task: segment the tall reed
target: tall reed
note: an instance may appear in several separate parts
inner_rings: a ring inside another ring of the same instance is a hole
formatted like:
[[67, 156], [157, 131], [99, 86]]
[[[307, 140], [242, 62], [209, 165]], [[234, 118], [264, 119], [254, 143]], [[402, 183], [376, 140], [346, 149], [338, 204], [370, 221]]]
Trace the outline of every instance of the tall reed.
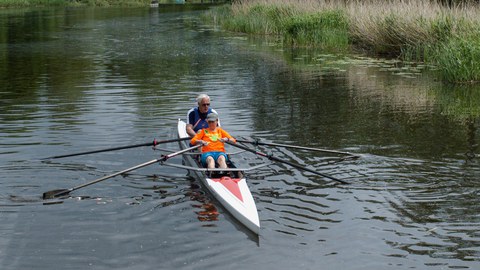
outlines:
[[0, 0], [0, 7], [18, 7], [39, 6], [59, 6], [66, 5], [66, 1], [64, 0]]
[[455, 38], [450, 38], [445, 42], [438, 45], [433, 57], [437, 66], [439, 66], [445, 79], [452, 82], [480, 82], [480, 34], [465, 37]]
[[284, 25], [284, 32], [285, 42], [289, 43], [296, 46], [302, 46], [314, 44], [326, 49], [333, 50], [346, 49], [349, 45], [349, 38], [348, 29], [349, 25], [347, 16], [342, 10], [326, 10], [320, 12], [299, 16], [301, 15], [294, 16], [287, 20]]
[[151, 0], [0, 0], [0, 7], [19, 7], [42, 6], [125, 6], [138, 7], [142, 6], [147, 7], [151, 2]]

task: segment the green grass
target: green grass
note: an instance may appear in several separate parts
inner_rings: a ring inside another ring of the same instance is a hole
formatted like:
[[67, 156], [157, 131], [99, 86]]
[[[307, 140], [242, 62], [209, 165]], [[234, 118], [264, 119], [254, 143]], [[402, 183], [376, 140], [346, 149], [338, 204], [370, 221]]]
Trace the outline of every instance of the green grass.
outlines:
[[316, 14], [297, 15], [289, 18], [283, 25], [284, 31], [285, 42], [295, 46], [309, 46], [313, 45], [330, 50], [346, 49], [349, 45], [349, 36], [348, 32], [349, 24], [345, 13], [339, 10], [327, 10]]
[[250, 6], [239, 13], [235, 13], [230, 6], [222, 6], [208, 11], [205, 17], [227, 30], [237, 32], [265, 35], [277, 35], [286, 44], [293, 46], [313, 46], [332, 49], [347, 48], [349, 43], [348, 26], [348, 19], [344, 11], [338, 10], [329, 10], [306, 14], [301, 14], [291, 5], [281, 5], [268, 6], [260, 4]]
[[294, 10], [289, 6], [280, 5], [278, 6], [252, 5], [251, 7], [239, 16], [232, 11], [230, 6], [222, 6], [209, 11], [207, 17], [215, 17], [215, 21], [221, 24], [226, 29], [232, 31], [248, 33], [253, 34], [274, 35], [280, 34], [284, 27], [283, 26], [286, 20], [292, 16]]
[[436, 64], [439, 68], [444, 79], [451, 82], [468, 82], [466, 83], [480, 82], [480, 35], [473, 35], [469, 37], [452, 37], [440, 44], [437, 48], [433, 57]]
[[0, 7], [6, 8], [21, 7], [49, 6], [111, 6], [128, 6], [132, 7], [149, 6], [151, 0], [0, 0]]
[[61, 0], [0, 0], [0, 7], [7, 7], [5, 8], [12, 7], [20, 7], [39, 6], [64, 6], [69, 1]]

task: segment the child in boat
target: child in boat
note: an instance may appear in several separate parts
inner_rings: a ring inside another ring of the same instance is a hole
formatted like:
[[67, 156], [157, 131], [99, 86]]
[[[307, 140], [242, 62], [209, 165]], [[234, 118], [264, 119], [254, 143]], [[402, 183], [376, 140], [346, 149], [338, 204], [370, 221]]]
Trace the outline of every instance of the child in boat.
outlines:
[[193, 145], [199, 144], [203, 144], [202, 151], [201, 159], [202, 165], [210, 169], [215, 168], [215, 162], [219, 164], [219, 168], [227, 168], [226, 162], [228, 158], [225, 152], [224, 143], [226, 141], [230, 141], [236, 143], [236, 139], [232, 137], [229, 133], [218, 126], [218, 115], [215, 113], [210, 113], [207, 117], [208, 127], [200, 130], [191, 140], [190, 143]]

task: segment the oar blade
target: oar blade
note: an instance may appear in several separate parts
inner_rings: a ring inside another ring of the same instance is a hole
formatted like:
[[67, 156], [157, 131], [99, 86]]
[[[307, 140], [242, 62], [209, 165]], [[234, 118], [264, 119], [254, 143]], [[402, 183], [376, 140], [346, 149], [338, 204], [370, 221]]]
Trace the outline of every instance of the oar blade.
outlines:
[[44, 200], [49, 199], [51, 199], [63, 196], [68, 194], [72, 191], [68, 189], [55, 189], [57, 190], [53, 190], [43, 193], [43, 198]]

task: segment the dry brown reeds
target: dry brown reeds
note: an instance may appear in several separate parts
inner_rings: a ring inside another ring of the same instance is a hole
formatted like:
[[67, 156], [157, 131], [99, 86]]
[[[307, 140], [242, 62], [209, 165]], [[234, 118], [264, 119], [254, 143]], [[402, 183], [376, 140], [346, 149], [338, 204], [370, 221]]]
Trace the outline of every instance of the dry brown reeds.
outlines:
[[362, 1], [357, 0], [348, 2], [347, 9], [350, 20], [350, 33], [362, 46], [371, 48], [375, 51], [381, 53], [399, 54], [402, 48], [409, 47], [416, 47], [425, 44], [433, 44], [445, 38], [452, 36], [460, 36], [464, 34], [465, 27], [476, 25], [480, 25], [480, 10], [478, 7], [462, 5], [464, 6], [446, 7], [434, 1], [409, 0], [389, 1]]

